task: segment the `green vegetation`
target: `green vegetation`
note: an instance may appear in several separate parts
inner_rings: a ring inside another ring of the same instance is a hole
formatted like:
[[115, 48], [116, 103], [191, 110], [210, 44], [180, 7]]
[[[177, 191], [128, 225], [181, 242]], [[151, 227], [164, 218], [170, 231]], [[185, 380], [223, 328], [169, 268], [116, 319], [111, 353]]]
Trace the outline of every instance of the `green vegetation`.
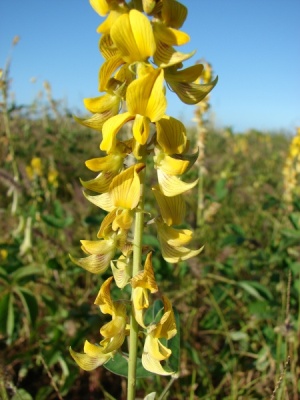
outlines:
[[[297, 399], [300, 393], [299, 376], [300, 298], [300, 198], [295, 194], [291, 203], [284, 201], [283, 170], [291, 139], [282, 133], [265, 133], [254, 131], [234, 135], [230, 129], [219, 131], [207, 127], [203, 186], [204, 200], [204, 223], [197, 229], [197, 187], [188, 195], [188, 223], [198, 231], [195, 246], [205, 245], [204, 250], [198, 257], [174, 266], [165, 262], [158, 251], [154, 252], [153, 263], [159, 285], [178, 311], [181, 321], [181, 345], [180, 376], [173, 382], [166, 399]], [[117, 377], [102, 367], [88, 373], [81, 371], [69, 355], [68, 347], [80, 348], [85, 338], [97, 342], [100, 328], [107, 320], [93, 303], [98, 289], [108, 275], [94, 276], [73, 264], [67, 255], [82, 256], [78, 244], [80, 239], [94, 238], [104, 214], [84, 199], [79, 179], [92, 179], [82, 160], [100, 156], [98, 133], [79, 126], [65, 111], [61, 111], [59, 102], [51, 100], [33, 114], [33, 108], [20, 107], [7, 101], [2, 104], [0, 119], [0, 213], [0, 397], [4, 399], [126, 399], [125, 378]], [[152, 391], [162, 392], [171, 378], [148, 378], [138, 380], [138, 396], [142, 398]], [[158, 242], [149, 225], [144, 244], [158, 250]], [[192, 181], [198, 173], [196, 167], [187, 173], [185, 181]], [[189, 134], [192, 146], [197, 142], [196, 131], [191, 128]], [[9, 121], [10, 136], [5, 125], [5, 119]]]

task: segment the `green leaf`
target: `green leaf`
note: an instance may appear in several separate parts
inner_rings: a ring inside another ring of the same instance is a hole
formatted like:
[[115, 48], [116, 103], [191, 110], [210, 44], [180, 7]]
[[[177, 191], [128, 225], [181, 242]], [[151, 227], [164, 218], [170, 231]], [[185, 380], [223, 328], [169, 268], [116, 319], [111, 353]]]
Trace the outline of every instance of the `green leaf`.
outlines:
[[299, 222], [300, 223], [299, 213], [290, 213], [288, 217], [293, 226], [296, 230], [300, 230]]
[[215, 189], [216, 199], [219, 201], [223, 200], [227, 195], [228, 194], [228, 190], [226, 186], [227, 180], [222, 178], [217, 181], [215, 185]]
[[38, 303], [36, 298], [32, 292], [27, 289], [23, 288], [16, 288], [15, 291], [18, 295], [22, 303], [25, 310], [27, 316], [33, 327], [35, 324], [38, 313]]
[[61, 229], [66, 227], [72, 224], [73, 222], [73, 217], [58, 218], [55, 216], [47, 214], [43, 214], [42, 217], [43, 221], [47, 223], [49, 225], [53, 227]]
[[247, 293], [251, 295], [255, 298], [259, 300], [263, 300], [263, 298], [257, 290], [257, 289], [253, 287], [253, 282], [249, 281], [241, 281], [237, 283], [237, 285], [244, 289]]
[[[116, 353], [114, 357], [106, 363], [103, 366], [108, 370], [116, 374], [127, 378], [128, 376], [128, 355], [125, 356], [127, 357], [122, 356], [120, 353]], [[140, 358], [138, 358], [137, 361], [137, 366], [136, 375], [137, 379], [142, 378], [152, 377], [155, 375], [150, 372], [144, 369]]]
[[21, 267], [11, 274], [11, 276], [14, 282], [16, 282], [22, 279], [23, 278], [38, 274], [43, 274], [43, 272], [40, 268], [33, 266], [24, 266], [26, 267]]
[[23, 389], [18, 389], [14, 395], [11, 399], [12, 400], [33, 400], [32, 396], [25, 390]]
[[9, 303], [10, 295], [11, 294], [7, 293], [3, 295], [0, 300], [0, 330], [3, 334], [7, 334], [7, 322]]
[[14, 298], [12, 293], [10, 293], [9, 298], [8, 306], [7, 321], [7, 327], [6, 329], [8, 337], [11, 338], [13, 334], [14, 328], [15, 317], [14, 310], [13, 302]]
[[282, 235], [288, 238], [300, 240], [300, 231], [298, 231], [291, 229], [282, 229], [281, 231]]
[[61, 270], [63, 269], [61, 265], [56, 258], [53, 258], [49, 259], [46, 263], [47, 268], [51, 269], [52, 270]]
[[292, 271], [295, 275], [300, 274], [300, 262], [294, 262], [289, 265]]

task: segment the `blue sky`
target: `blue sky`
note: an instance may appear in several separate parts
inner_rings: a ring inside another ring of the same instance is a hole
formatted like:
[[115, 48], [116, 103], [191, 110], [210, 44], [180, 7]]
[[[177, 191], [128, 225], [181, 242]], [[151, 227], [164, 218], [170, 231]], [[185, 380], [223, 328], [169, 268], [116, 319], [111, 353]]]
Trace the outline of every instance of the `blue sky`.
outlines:
[[[237, 133], [251, 128], [263, 130], [276, 130], [283, 129], [294, 134], [295, 127], [300, 125], [300, 0], [181, 0], [190, 9], [187, 19], [182, 29], [191, 36], [191, 40], [187, 45], [180, 47], [181, 51], [197, 50], [196, 54], [186, 65], [190, 65], [203, 57], [212, 64], [215, 72], [219, 77], [219, 81], [211, 96], [211, 103], [217, 126], [231, 126]], [[85, 97], [94, 97], [98, 95], [98, 71], [102, 61], [98, 48], [99, 35], [95, 32], [102, 19], [90, 7], [88, 0], [2, 0], [0, 7], [1, 20], [0, 29], [0, 67], [4, 66], [13, 37], [18, 34], [21, 38], [13, 53], [11, 72], [13, 80], [12, 88], [18, 103], [31, 103], [46, 79], [51, 83], [54, 99], [67, 99], [69, 109], [75, 113], [83, 109], [81, 100]], [[169, 114], [182, 120], [187, 124], [191, 123], [194, 107], [182, 104], [175, 94], [168, 94]], [[37, 79], [36, 84], [29, 81], [33, 76]]]

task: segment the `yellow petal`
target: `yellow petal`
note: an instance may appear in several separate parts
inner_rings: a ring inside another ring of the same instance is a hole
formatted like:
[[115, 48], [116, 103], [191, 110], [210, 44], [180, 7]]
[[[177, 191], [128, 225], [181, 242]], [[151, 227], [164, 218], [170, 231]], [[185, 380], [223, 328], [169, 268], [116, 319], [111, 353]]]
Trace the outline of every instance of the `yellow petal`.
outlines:
[[115, 261], [111, 261], [111, 266], [114, 278], [116, 285], [120, 288], [124, 288], [128, 283], [131, 276], [132, 266], [130, 260], [126, 257], [122, 255]]
[[114, 44], [111, 39], [111, 36], [108, 34], [103, 34], [100, 39], [99, 44], [99, 49], [104, 59], [107, 60], [117, 55], [118, 51], [117, 47]]
[[112, 230], [112, 224], [115, 218], [117, 209], [115, 209], [106, 215], [101, 224], [97, 235], [98, 238], [106, 238], [111, 236]]
[[145, 61], [146, 59], [154, 54], [156, 46], [152, 29], [150, 22], [147, 17], [140, 12], [133, 9], [128, 14], [124, 14], [116, 20], [110, 30], [111, 38], [119, 50], [124, 62], [131, 63], [138, 61]]
[[139, 114], [137, 114], [134, 121], [132, 129], [133, 135], [136, 140], [139, 144], [144, 145], [147, 141], [149, 136], [150, 130], [150, 119]]
[[117, 20], [123, 13], [128, 11], [125, 9], [119, 8], [116, 10], [111, 10], [108, 16], [104, 21], [103, 23], [98, 26], [97, 31], [98, 33], [105, 34], [109, 34], [113, 25], [114, 25]]
[[165, 116], [156, 122], [157, 134], [157, 140], [163, 151], [167, 154], [181, 154], [186, 148], [186, 144], [187, 140], [185, 127], [180, 121], [174, 118], [167, 116]]
[[108, 314], [112, 315], [114, 312], [114, 308], [110, 293], [110, 286], [113, 279], [113, 277], [109, 277], [102, 285], [96, 298], [94, 302], [94, 304], [98, 305], [100, 308], [102, 313], [104, 314]]
[[116, 136], [119, 131], [124, 124], [130, 120], [134, 118], [133, 117], [129, 112], [125, 112], [125, 113], [120, 114], [113, 117], [108, 120], [104, 123], [102, 131], [103, 137], [103, 139], [100, 146], [100, 149], [107, 152], [108, 153], [113, 152], [116, 147], [117, 141]]
[[131, 284], [133, 288], [138, 288], [138, 287], [150, 290], [151, 293], [154, 293], [158, 291], [158, 287], [156, 282], [153, 268], [152, 263], [152, 252], [148, 252], [145, 262], [144, 270], [140, 272], [131, 279]]
[[196, 181], [189, 183], [185, 183], [175, 176], [168, 175], [163, 172], [162, 170], [158, 169], [157, 171], [159, 187], [161, 192], [166, 196], [175, 196], [185, 192], [191, 189], [197, 185], [198, 182], [198, 178]]
[[81, 368], [86, 371], [90, 371], [93, 370], [99, 366], [103, 365], [106, 362], [111, 358], [112, 358], [112, 354], [101, 354], [94, 356], [95, 357], [85, 354], [76, 352], [70, 347], [69, 351], [72, 357], [79, 366]]
[[92, 113], [103, 113], [108, 111], [106, 110], [114, 110], [114, 115], [118, 113], [119, 108], [120, 104], [120, 98], [117, 96], [109, 94], [105, 94], [105, 95], [94, 98], [85, 98], [84, 100], [84, 104], [87, 110], [91, 112]]
[[131, 228], [133, 221], [134, 216], [134, 212], [130, 210], [126, 209], [117, 209], [115, 216], [115, 218], [112, 225], [112, 229], [116, 232], [119, 228], [124, 230], [128, 230]]
[[153, 58], [156, 65], [162, 68], [165, 68], [182, 62], [192, 57], [195, 53], [195, 51], [193, 51], [189, 53], [184, 53], [176, 51], [174, 48], [162, 42], [158, 41], [156, 51]]
[[170, 349], [169, 349], [165, 346], [156, 338], [151, 335], [147, 335], [145, 341], [144, 347], [144, 351], [148, 353], [150, 357], [160, 361], [165, 360], [170, 357], [171, 353], [172, 353]]
[[113, 56], [103, 63], [100, 69], [99, 74], [99, 91], [101, 92], [105, 91], [109, 80], [112, 75], [116, 70], [116, 69], [120, 67], [124, 62], [120, 56], [118, 52], [117, 54]]
[[106, 0], [90, 0], [90, 4], [92, 7], [99, 15], [103, 17], [104, 16], [109, 12], [110, 8]]
[[174, 313], [172, 307], [172, 305], [170, 301], [166, 296], [162, 296], [162, 298], [164, 305], [164, 313], [159, 323], [159, 328], [157, 333], [157, 337], [164, 338], [168, 340], [175, 336], [177, 332], [176, 324], [175, 319]]
[[83, 193], [87, 200], [94, 204], [98, 207], [108, 212], [112, 212], [115, 208], [114, 203], [113, 205], [112, 199], [109, 193], [104, 193], [100, 195], [95, 195], [91, 196], [83, 192]]
[[174, 247], [170, 245], [166, 242], [160, 239], [160, 238], [159, 234], [158, 236], [161, 246], [162, 255], [165, 260], [170, 263], [177, 263], [184, 260], [197, 256], [203, 250], [203, 246], [199, 249], [195, 250], [191, 250], [185, 247]]
[[97, 240], [99, 241], [82, 240], [80, 241], [82, 245], [82, 250], [84, 251], [88, 254], [102, 254], [114, 252], [115, 246], [115, 241], [112, 239], [108, 240]]
[[109, 187], [110, 184], [112, 180], [117, 174], [117, 172], [104, 172], [99, 174], [96, 178], [88, 181], [83, 181], [80, 179], [82, 186], [86, 189], [99, 193], [103, 193], [108, 191]]
[[139, 114], [148, 117], [153, 122], [160, 120], [166, 111], [167, 103], [163, 87], [164, 79], [164, 74], [162, 69], [153, 69], [149, 73], [133, 81], [128, 87], [126, 97], [129, 114], [135, 115]]
[[163, 195], [160, 190], [158, 186], [152, 187], [152, 189], [159, 207], [161, 214], [164, 221], [168, 226], [173, 225], [180, 225], [184, 220], [185, 215], [186, 211], [186, 206], [182, 195], [180, 195], [169, 197]]
[[113, 252], [101, 254], [93, 254], [87, 257], [81, 258], [74, 258], [70, 255], [71, 261], [88, 271], [95, 274], [101, 274], [105, 272], [106, 271], [113, 256], [115, 251], [111, 251]]
[[163, 368], [159, 361], [153, 358], [144, 350], [142, 356], [142, 364], [145, 369], [155, 374], [161, 375], [164, 376], [172, 375], [174, 372], [172, 371], [168, 371]]
[[213, 89], [219, 79], [216, 77], [211, 83], [203, 84], [190, 83], [180, 82], [168, 81], [168, 83], [171, 88], [178, 96], [184, 103], [192, 105], [192, 104], [196, 104], [203, 100], [208, 93]]
[[119, 172], [123, 164], [126, 154], [122, 153], [115, 152], [108, 155], [104, 157], [102, 157], [91, 159], [86, 161], [85, 164], [90, 170], [95, 172], [102, 171], [114, 171]]
[[136, 207], [139, 201], [140, 197], [140, 180], [138, 174], [145, 166], [144, 164], [140, 163], [132, 166], [128, 168], [115, 177], [112, 182], [110, 186], [109, 192], [111, 196], [114, 206], [123, 208], [132, 209]]
[[185, 229], [174, 228], [169, 226], [164, 223], [159, 219], [157, 219], [156, 222], [157, 227], [161, 240], [165, 241], [166, 242], [170, 245], [174, 247], [180, 247], [180, 246], [188, 244], [192, 239], [193, 232], [191, 230]]
[[103, 125], [107, 120], [115, 115], [113, 110], [108, 110], [107, 112], [103, 113], [97, 113], [88, 118], [81, 118], [74, 116], [73, 115], [74, 120], [82, 125], [87, 127], [101, 132], [102, 130]]
[[189, 83], [194, 82], [202, 75], [203, 71], [203, 65], [201, 64], [196, 64], [192, 66], [185, 69], [179, 70], [178, 71], [178, 66], [174, 66], [166, 69], [165, 72], [165, 78], [167, 82], [187, 82]]
[[178, 46], [183, 45], [189, 42], [190, 38], [189, 35], [181, 31], [168, 27], [163, 23], [160, 22], [160, 21], [156, 21], [152, 23], [154, 33], [156, 40], [160, 41], [170, 46], [174, 46], [174, 45]]
[[173, 0], [164, 0], [162, 4], [162, 8], [161, 15], [162, 19], [166, 25], [177, 29], [181, 27], [186, 19], [188, 10], [187, 9], [184, 5], [177, 1]]
[[165, 173], [169, 175], [181, 175], [186, 171], [189, 166], [189, 162], [190, 161], [176, 158], [173, 158], [163, 153], [158, 153], [158, 155], [154, 157], [155, 167], [160, 169]]

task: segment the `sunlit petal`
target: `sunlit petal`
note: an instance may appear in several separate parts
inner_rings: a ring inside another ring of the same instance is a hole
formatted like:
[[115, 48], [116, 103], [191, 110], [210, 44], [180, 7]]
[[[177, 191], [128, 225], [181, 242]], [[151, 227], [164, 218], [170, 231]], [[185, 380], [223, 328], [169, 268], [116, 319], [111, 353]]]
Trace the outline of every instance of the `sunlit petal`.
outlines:
[[84, 188], [98, 193], [102, 193], [107, 192], [110, 184], [112, 180], [117, 174], [117, 172], [102, 172], [94, 179], [88, 181], [84, 181], [80, 180], [81, 183]]
[[158, 143], [166, 154], [181, 154], [185, 150], [187, 141], [186, 134], [186, 130], [183, 124], [178, 120], [172, 117], [165, 116], [156, 122], [157, 134], [157, 141]]
[[144, 350], [142, 356], [142, 364], [145, 369], [155, 374], [161, 375], [164, 376], [172, 375], [174, 372], [172, 371], [168, 371], [164, 369], [159, 361], [153, 358], [149, 355], [149, 353]]
[[86, 371], [90, 371], [102, 365], [106, 362], [111, 358], [112, 358], [112, 354], [95, 354], [95, 356], [93, 356], [86, 354], [76, 352], [70, 347], [69, 351], [72, 357], [78, 365], [81, 368]]
[[165, 68], [182, 62], [192, 57], [195, 53], [195, 51], [193, 51], [189, 53], [183, 53], [175, 50], [172, 46], [168, 46], [168, 45], [162, 42], [158, 41], [156, 51], [153, 58], [156, 65], [162, 68]]
[[189, 183], [186, 183], [180, 180], [178, 177], [170, 175], [165, 174], [162, 170], [158, 169], [157, 171], [159, 187], [161, 192], [166, 196], [175, 196], [185, 192], [191, 189], [197, 185], [198, 181], [198, 179], [193, 182]]
[[115, 250], [113, 251], [102, 254], [93, 254], [87, 257], [81, 258], [74, 258], [70, 255], [71, 261], [88, 271], [95, 274], [100, 274], [104, 273], [107, 269], [112, 258], [114, 256]]
[[150, 22], [147, 17], [140, 12], [133, 9], [128, 14], [124, 14], [116, 20], [111, 29], [110, 33], [113, 41], [119, 50], [122, 57], [125, 62], [130, 63], [138, 61], [145, 61], [146, 59], [154, 54], [156, 46], [152, 29]]
[[111, 298], [110, 291], [110, 286], [113, 279], [113, 277], [109, 277], [102, 285], [96, 298], [94, 302], [94, 304], [99, 305], [100, 309], [103, 314], [108, 314], [112, 315], [114, 311], [113, 302]]
[[183, 221], [185, 216], [186, 210], [186, 205], [182, 195], [180, 195], [169, 197], [163, 195], [160, 190], [158, 186], [152, 187], [152, 189], [159, 207], [161, 214], [164, 221], [168, 226], [173, 225], [180, 225]]
[[99, 74], [99, 91], [101, 92], [105, 91], [109, 80], [112, 75], [124, 62], [122, 58], [120, 56], [118, 52], [117, 54], [113, 56], [103, 63], [100, 69]]
[[94, 196], [89, 195], [84, 192], [83, 193], [85, 197], [85, 198], [93, 204], [94, 204], [98, 207], [108, 212], [110, 212], [114, 210], [115, 208], [114, 204], [113, 204], [111, 196], [110, 197], [109, 193], [105, 193], [98, 195], [92, 195]]
[[175, 0], [164, 0], [162, 3], [162, 9], [161, 13], [162, 19], [166, 25], [174, 28], [179, 29], [183, 24], [187, 16], [188, 11], [186, 7], [182, 4], [179, 2]]
[[159, 21], [155, 21], [152, 25], [153, 26], [153, 30], [156, 40], [158, 40], [170, 46], [178, 46], [183, 45], [189, 42], [190, 38], [189, 35], [183, 32], [167, 26]]
[[116, 136], [123, 125], [130, 120], [134, 118], [129, 112], [125, 112], [115, 116], [111, 118], [104, 123], [102, 131], [103, 137], [103, 139], [100, 146], [100, 149], [107, 152], [108, 153], [112, 152], [116, 147], [117, 139], [116, 141]]

